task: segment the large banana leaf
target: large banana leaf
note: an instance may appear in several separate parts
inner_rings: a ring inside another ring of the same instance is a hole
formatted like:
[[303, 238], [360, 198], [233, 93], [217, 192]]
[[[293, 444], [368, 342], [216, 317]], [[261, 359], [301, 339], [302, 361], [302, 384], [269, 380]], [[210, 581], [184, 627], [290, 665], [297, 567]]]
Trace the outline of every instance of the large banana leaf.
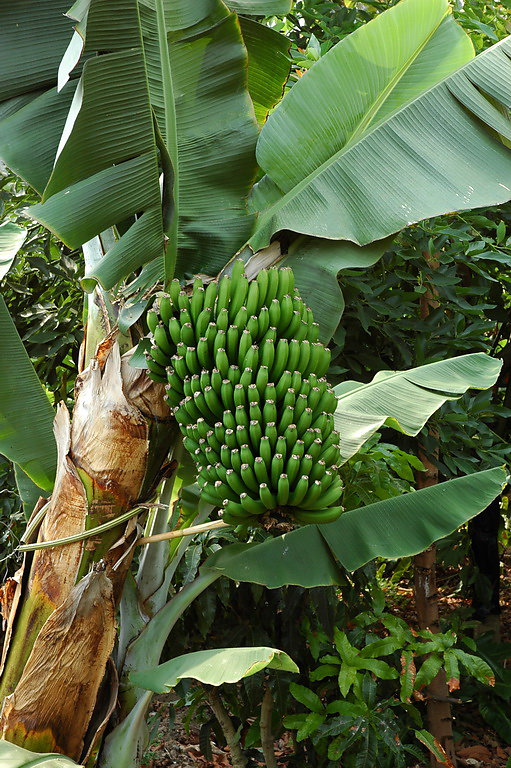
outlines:
[[341, 455], [346, 460], [355, 454], [367, 439], [385, 424], [409, 435], [416, 435], [432, 414], [448, 400], [458, 398], [470, 388], [487, 389], [496, 382], [503, 362], [481, 353], [475, 353], [433, 363], [405, 371], [380, 371], [368, 384], [352, 381], [346, 381], [336, 386], [334, 390], [338, 398], [338, 405], [334, 416], [336, 427], [340, 434]]
[[319, 325], [319, 339], [325, 344], [329, 342], [338, 325], [344, 310], [344, 298], [339, 285], [338, 275], [341, 270], [356, 268], [367, 268], [374, 265], [383, 255], [390, 245], [392, 237], [361, 247], [346, 241], [342, 242], [310, 237], [299, 237], [292, 245], [287, 254], [281, 262], [281, 266], [291, 267], [294, 272], [296, 284], [303, 299], [313, 311], [315, 320]]
[[46, 491], [51, 491], [56, 467], [56, 448], [52, 428], [54, 414], [53, 409], [32, 365], [19, 336], [2, 297], [0, 295], [0, 346], [2, 353], [0, 360], [0, 452], [12, 461], [19, 465], [35, 484]]
[[83, 768], [72, 760], [62, 755], [46, 753], [40, 754], [24, 749], [8, 741], [0, 740], [0, 765], [4, 768], [40, 768], [44, 766], [44, 768]]
[[227, 683], [235, 683], [266, 668], [298, 673], [299, 669], [287, 654], [277, 649], [266, 647], [244, 647], [207, 650], [181, 655], [157, 667], [130, 674], [130, 679], [135, 685], [158, 693], [166, 693], [182, 679], [194, 679], [208, 685], [218, 686]]
[[471, 43], [452, 18], [447, 0], [404, 0], [334, 46], [296, 84], [263, 126], [258, 145], [257, 158], [266, 175], [256, 187], [253, 206], [261, 212], [251, 244], [255, 250], [265, 246], [274, 232], [285, 229], [332, 239], [347, 239], [363, 245], [382, 238], [424, 218], [454, 210], [501, 203], [511, 198], [511, 153], [498, 136], [511, 137], [511, 126], [505, 110], [511, 105], [511, 42], [508, 38], [473, 59]]
[[49, 177], [76, 83], [70, 83], [59, 95], [56, 90], [58, 65], [72, 34], [70, 21], [63, 16], [69, 6], [69, 0], [48, 0], [42, 3], [37, 0], [1, 2], [0, 58], [0, 158], [13, 170], [28, 181], [41, 194]]
[[[24, 128], [25, 155], [15, 150], [15, 159], [6, 149], [4, 160], [39, 189], [44, 185], [43, 202], [30, 209], [33, 216], [50, 228], [70, 247], [76, 247], [115, 224], [123, 234], [84, 282], [89, 289], [98, 279], [107, 289], [144, 263], [165, 256], [167, 277], [171, 274], [177, 258], [180, 272], [207, 267], [213, 272], [245, 241], [252, 228], [253, 217], [247, 213], [246, 198], [255, 173], [255, 149], [257, 126], [246, 84], [247, 57], [236, 15], [229, 12], [220, 0], [198, 0], [192, 3], [139, 0], [91, 0], [86, 22], [80, 14], [80, 32], [85, 35], [84, 69], [62, 133], [52, 129], [52, 149], [46, 153], [52, 160], [58, 147], [57, 159], [48, 180], [48, 161], [38, 164], [29, 143], [37, 144], [38, 123], [19, 110], [3, 127], [5, 145], [13, 148]], [[41, 96], [53, 109], [55, 101], [74, 90], [74, 82], [66, 84], [61, 97], [48, 92]], [[47, 23], [38, 33], [51, 45], [52, 23]], [[159, 178], [160, 168], [164, 173], [162, 207]], [[64, 105], [59, 113], [60, 127], [67, 109]]]
[[413, 555], [424, 550], [435, 541], [447, 535], [484, 509], [501, 491], [507, 475], [500, 467], [453, 480], [346, 512], [334, 523], [315, 526], [305, 526], [282, 536], [267, 540], [261, 544], [235, 544], [223, 548], [211, 556], [205, 563], [206, 568], [213, 569], [234, 580], [258, 583], [271, 588], [292, 584], [310, 587], [338, 583], [337, 562], [351, 572], [375, 557], [396, 558]]
[[239, 21], [248, 56], [248, 87], [258, 122], [263, 125], [269, 112], [282, 97], [284, 85], [288, 78], [290, 69], [290, 61], [289, 57], [290, 41], [284, 36], [267, 26], [250, 19], [240, 17]]

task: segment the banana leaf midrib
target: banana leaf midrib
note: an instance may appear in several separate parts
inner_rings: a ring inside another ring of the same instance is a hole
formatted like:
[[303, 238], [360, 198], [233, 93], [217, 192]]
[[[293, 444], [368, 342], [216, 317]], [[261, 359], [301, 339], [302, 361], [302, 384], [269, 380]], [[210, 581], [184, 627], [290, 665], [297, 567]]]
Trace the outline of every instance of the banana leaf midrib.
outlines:
[[[446, 11], [438, 25], [433, 28], [430, 33], [422, 42], [415, 51], [403, 64], [391, 79], [381, 93], [375, 100], [372, 106], [365, 115], [362, 116], [358, 125], [354, 130], [349, 138], [344, 142], [343, 150], [348, 149], [355, 144], [360, 136], [368, 135], [369, 131], [365, 134], [365, 130], [370, 124], [393, 90], [395, 85], [400, 81], [403, 74], [407, 71], [422, 52], [443, 23], [450, 13], [450, 9]], [[372, 128], [375, 128], [381, 124], [382, 120], [376, 120]], [[393, 114], [396, 114], [398, 110]]]
[[[166, 283], [173, 278], [177, 258], [178, 244], [179, 198], [179, 155], [177, 137], [177, 122], [172, 72], [165, 19], [163, 0], [155, 0], [156, 20], [157, 26], [163, 89], [165, 133], [164, 142], [168, 150], [173, 172], [173, 206], [172, 215], [168, 224], [169, 229], [165, 233], [169, 239], [164, 252], [165, 275]], [[145, 62], [145, 52], [143, 47], [144, 57]]]

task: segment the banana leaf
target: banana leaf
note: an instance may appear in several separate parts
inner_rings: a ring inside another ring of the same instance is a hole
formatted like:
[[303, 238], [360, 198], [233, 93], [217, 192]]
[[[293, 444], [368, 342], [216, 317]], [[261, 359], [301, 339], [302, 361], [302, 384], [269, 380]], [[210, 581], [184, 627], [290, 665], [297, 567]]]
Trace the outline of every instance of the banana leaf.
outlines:
[[9, 270], [19, 249], [20, 249], [27, 235], [27, 230], [11, 222], [5, 222], [0, 225], [0, 279], [2, 279]]
[[296, 84], [263, 126], [257, 149], [258, 162], [266, 174], [256, 186], [252, 203], [260, 215], [250, 244], [255, 251], [267, 245], [273, 234], [283, 229], [330, 239], [347, 239], [362, 245], [385, 237], [417, 221], [451, 211], [503, 203], [511, 198], [511, 153], [500, 137], [511, 138], [511, 124], [506, 113], [511, 103], [511, 38], [506, 39], [474, 58], [470, 39], [453, 20], [447, 0], [404, 0], [348, 36], [326, 53]]
[[160, 693], [164, 693], [175, 687], [181, 679], [194, 679], [208, 685], [218, 686], [227, 683], [235, 683], [266, 668], [298, 673], [299, 669], [287, 654], [277, 649], [265, 647], [249, 647], [245, 648], [226, 648], [201, 651], [182, 655], [156, 667], [131, 674], [130, 679], [136, 686]]
[[248, 88], [254, 107], [255, 114], [259, 124], [263, 125], [269, 112], [282, 97], [284, 85], [288, 78], [290, 69], [290, 60], [289, 56], [290, 42], [286, 37], [269, 27], [250, 19], [240, 17], [239, 21], [244, 43], [247, 49], [248, 57]]
[[377, 556], [394, 559], [417, 554], [437, 540], [449, 534], [483, 510], [501, 491], [507, 473], [499, 467], [453, 480], [346, 512], [335, 523], [313, 526], [305, 526], [259, 544], [235, 544], [222, 548], [207, 559], [202, 571], [215, 570], [233, 580], [257, 583], [274, 589], [288, 584], [312, 587], [339, 583], [339, 565], [352, 572]]
[[390, 245], [393, 238], [387, 238], [362, 247], [348, 241], [337, 241], [308, 237], [300, 237], [292, 244], [287, 255], [280, 261], [280, 266], [291, 267], [294, 272], [296, 285], [302, 297], [314, 313], [314, 320], [319, 324], [319, 340], [325, 344], [330, 341], [338, 325], [343, 313], [345, 304], [338, 278], [340, 272], [345, 269], [371, 267], [381, 258]]
[[26, 750], [8, 741], [0, 740], [0, 765], [4, 768], [43, 768], [71, 768], [73, 765], [76, 768], [84, 768], [63, 755], [46, 753], [40, 754]]
[[0, 295], [0, 345], [2, 352], [0, 363], [0, 453], [18, 465], [34, 483], [45, 491], [51, 491], [55, 474], [56, 460], [56, 447], [52, 430], [54, 411], [32, 365], [2, 297]]
[[[219, 0], [174, 4], [164, 16], [149, 2], [91, 0], [86, 24], [82, 24], [85, 40], [83, 72], [61, 137], [55, 165], [43, 193], [43, 200], [29, 212], [73, 249], [113, 225], [122, 225], [123, 234], [83, 283], [89, 291], [98, 280], [107, 289], [147, 262], [157, 258], [164, 262], [167, 277], [171, 277], [177, 262], [178, 273], [225, 262], [225, 255], [236, 251], [250, 233], [253, 219], [248, 213], [246, 199], [255, 171], [254, 147], [258, 133], [250, 98], [245, 87], [246, 53], [237, 19]], [[162, 206], [159, 178], [160, 168], [164, 173]]]
[[341, 455], [345, 461], [355, 454], [369, 437], [384, 425], [389, 426], [408, 435], [417, 435], [431, 415], [447, 401], [458, 398], [470, 388], [487, 389], [496, 382], [503, 362], [482, 353], [473, 353], [429, 364], [405, 371], [379, 371], [370, 383], [346, 381], [333, 388], [339, 400], [334, 417], [336, 429], [340, 432]]
[[231, 10], [248, 15], [285, 15], [291, 10], [292, 4], [292, 0], [227, 0], [226, 4]]
[[50, 175], [59, 141], [76, 84], [71, 82], [60, 94], [56, 91], [58, 66], [72, 35], [71, 22], [63, 16], [69, 7], [69, 0], [48, 0], [42, 3], [37, 0], [27, 0], [23, 2], [3, 3], [0, 54], [0, 158], [41, 194]]

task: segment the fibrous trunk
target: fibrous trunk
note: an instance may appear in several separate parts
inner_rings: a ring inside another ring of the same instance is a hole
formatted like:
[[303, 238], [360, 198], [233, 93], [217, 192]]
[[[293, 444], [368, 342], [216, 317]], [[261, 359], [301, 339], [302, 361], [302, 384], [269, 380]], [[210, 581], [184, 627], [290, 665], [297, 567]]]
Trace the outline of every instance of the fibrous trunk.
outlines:
[[[60, 752], [82, 762], [96, 750], [98, 732], [103, 730], [115, 697], [116, 675], [112, 665], [107, 664], [115, 633], [115, 607], [118, 603], [137, 537], [137, 515], [101, 534], [77, 542], [38, 550], [26, 556], [22, 571], [13, 582], [4, 585], [2, 607], [7, 629], [2, 656], [0, 736], [34, 751]], [[38, 534], [38, 542], [55, 540], [86, 531], [120, 516], [151, 496], [174, 434], [160, 384], [149, 381], [144, 371], [134, 369], [122, 358], [113, 336], [102, 342], [88, 367], [78, 376], [72, 422], [64, 404], [59, 405], [54, 427], [58, 450], [58, 467], [54, 490]]]

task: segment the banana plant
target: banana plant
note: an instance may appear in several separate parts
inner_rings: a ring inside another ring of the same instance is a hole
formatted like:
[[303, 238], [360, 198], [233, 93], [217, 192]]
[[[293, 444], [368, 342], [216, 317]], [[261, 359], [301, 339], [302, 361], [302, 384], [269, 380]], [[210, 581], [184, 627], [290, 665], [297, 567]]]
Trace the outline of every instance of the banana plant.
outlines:
[[[6, 369], [0, 380], [0, 416], [10, 430], [0, 433], [0, 450], [42, 490], [24, 537], [22, 569], [2, 588], [6, 630], [0, 682], [0, 736], [32, 752], [60, 753], [87, 766], [137, 766], [146, 736], [145, 719], [151, 696], [138, 673], [156, 666], [169, 633], [186, 607], [221, 576], [273, 586], [336, 584], [340, 566], [353, 570], [377, 555], [392, 558], [416, 553], [481, 511], [500, 491], [506, 474], [497, 468], [341, 515], [336, 469], [342, 458], [333, 425], [337, 418], [349, 453], [385, 422], [413, 434], [447, 397], [458, 397], [468, 386], [490, 387], [498, 372], [490, 358], [451, 363], [450, 369], [378, 376], [388, 409], [371, 390], [352, 382], [341, 385], [339, 405], [322, 376], [328, 373], [328, 343], [343, 311], [336, 275], [342, 268], [375, 264], [399, 229], [431, 215], [511, 200], [510, 124], [505, 111], [511, 96], [511, 42], [506, 40], [476, 57], [468, 37], [455, 23], [446, 0], [404, 0], [333, 47], [282, 97], [288, 73], [287, 40], [253, 17], [289, 11], [290, 3], [259, 0], [78, 0], [70, 10], [62, 0], [0, 6], [0, 159], [41, 195], [27, 213], [73, 249], [83, 248], [88, 315], [72, 420], [62, 404], [54, 416], [4, 305], [0, 305], [0, 334], [10, 359], [20, 362], [15, 381]], [[245, 452], [239, 468], [228, 465], [228, 450], [212, 474], [201, 457], [200, 419], [219, 443], [234, 429], [226, 421], [215, 436], [213, 371], [224, 370], [235, 409], [257, 430], [274, 421], [253, 409], [247, 395], [273, 386], [280, 434], [264, 435], [267, 458]], [[277, 504], [286, 507], [292, 487], [276, 444], [293, 447], [312, 428], [318, 457], [329, 449], [329, 496], [323, 498], [312, 466], [301, 476], [292, 453], [294, 479], [305, 477], [304, 509], [295, 495], [288, 520], [274, 514], [274, 493], [253, 472], [275, 462]], [[169, 600], [172, 577], [192, 535], [215, 527], [232, 527], [242, 540], [222, 549], [203, 564], [198, 577]], [[261, 519], [271, 535], [263, 544], [244, 543], [248, 527], [259, 524], [255, 512], [262, 485], [269, 491]], [[363, 422], [361, 436], [349, 435], [342, 403], [359, 413], [365, 395], [371, 422]], [[21, 416], [11, 406], [21, 385], [31, 409]], [[311, 400], [322, 399], [319, 426], [313, 428]], [[198, 317], [209, 309], [206, 337], [198, 333]], [[291, 384], [305, 388], [284, 406]], [[65, 658], [69, 675], [58, 675], [60, 657]], [[229, 504], [212, 492], [219, 481]], [[138, 545], [144, 546], [136, 568], [131, 563]], [[322, 505], [329, 517], [308, 517]]]

